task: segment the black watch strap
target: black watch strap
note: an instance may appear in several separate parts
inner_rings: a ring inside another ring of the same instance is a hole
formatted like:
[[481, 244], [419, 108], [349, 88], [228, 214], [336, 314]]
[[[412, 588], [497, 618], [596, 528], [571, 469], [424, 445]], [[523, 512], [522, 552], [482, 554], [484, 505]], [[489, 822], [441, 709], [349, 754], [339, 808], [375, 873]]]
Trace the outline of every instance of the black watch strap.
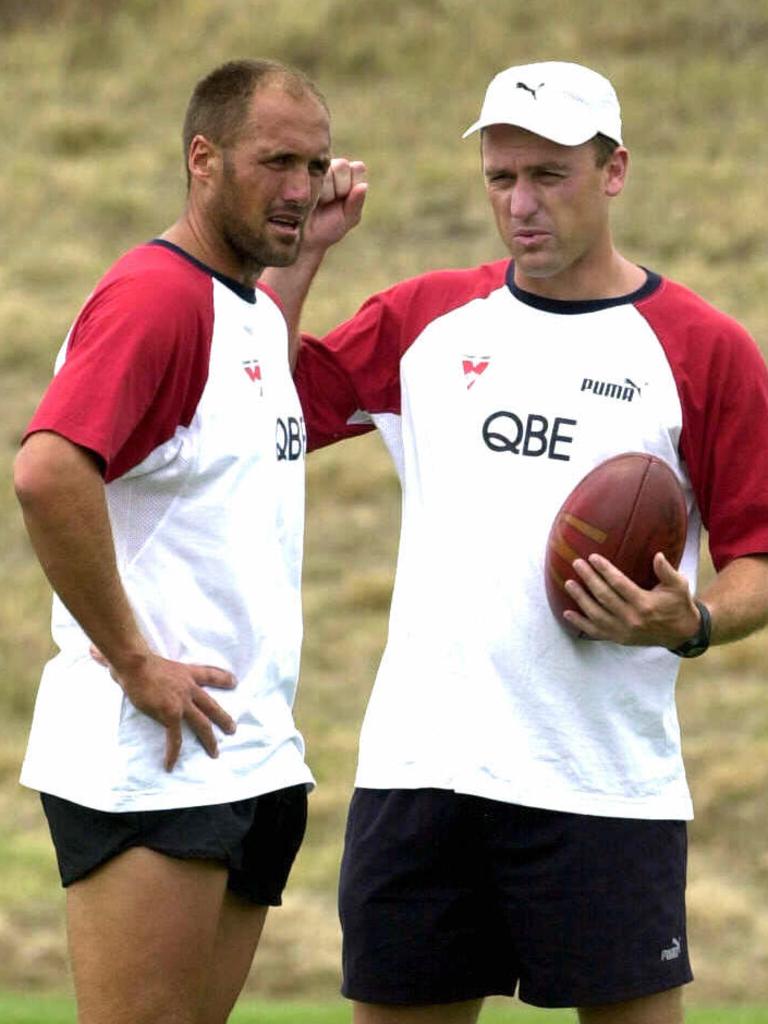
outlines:
[[683, 658], [693, 658], [704, 654], [710, 646], [711, 628], [711, 617], [707, 606], [697, 599], [693, 600], [700, 613], [700, 623], [697, 633], [692, 637], [681, 644], [677, 648], [671, 649], [671, 653]]

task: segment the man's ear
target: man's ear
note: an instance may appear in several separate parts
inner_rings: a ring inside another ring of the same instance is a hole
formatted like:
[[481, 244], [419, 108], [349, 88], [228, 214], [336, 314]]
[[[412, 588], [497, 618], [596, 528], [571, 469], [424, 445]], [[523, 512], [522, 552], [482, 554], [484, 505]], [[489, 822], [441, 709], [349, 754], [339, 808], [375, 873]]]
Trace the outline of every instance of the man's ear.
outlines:
[[605, 179], [605, 194], [610, 197], [617, 196], [623, 189], [627, 179], [629, 160], [628, 150], [624, 146], [619, 146], [613, 152], [604, 165]]
[[201, 180], [208, 179], [218, 166], [221, 158], [221, 150], [203, 135], [199, 134], [194, 136], [189, 146], [187, 166], [191, 180]]

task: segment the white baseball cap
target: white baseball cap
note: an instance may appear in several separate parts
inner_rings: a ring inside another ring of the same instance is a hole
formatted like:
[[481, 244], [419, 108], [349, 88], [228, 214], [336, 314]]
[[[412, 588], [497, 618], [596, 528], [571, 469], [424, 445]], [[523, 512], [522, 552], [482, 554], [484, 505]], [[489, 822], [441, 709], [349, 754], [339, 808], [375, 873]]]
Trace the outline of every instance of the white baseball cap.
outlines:
[[511, 67], [494, 76], [487, 89], [479, 119], [464, 132], [463, 139], [480, 129], [495, 124], [511, 124], [565, 146], [580, 145], [600, 133], [621, 144], [621, 113], [617, 96], [610, 82], [600, 74], [579, 64], [553, 61]]

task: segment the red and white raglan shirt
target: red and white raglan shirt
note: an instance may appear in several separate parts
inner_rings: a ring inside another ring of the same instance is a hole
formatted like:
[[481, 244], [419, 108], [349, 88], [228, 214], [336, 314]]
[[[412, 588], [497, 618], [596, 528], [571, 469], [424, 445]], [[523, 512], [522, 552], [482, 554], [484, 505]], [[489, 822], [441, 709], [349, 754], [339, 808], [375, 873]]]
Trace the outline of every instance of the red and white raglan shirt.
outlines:
[[60, 353], [55, 376], [26, 432], [54, 431], [100, 458], [120, 575], [143, 635], [158, 654], [182, 662], [216, 666], [234, 673], [236, 688], [211, 692], [238, 724], [235, 735], [217, 734], [219, 757], [211, 760], [186, 725], [180, 759], [170, 774], [164, 770], [165, 729], [133, 706], [118, 685], [89, 655], [89, 640], [59, 600], [54, 597], [53, 636], [59, 650], [43, 671], [21, 783], [102, 811], [148, 810], [229, 802], [313, 780], [304, 760], [304, 744], [292, 718], [301, 640], [300, 578], [303, 540], [305, 435], [302, 414], [288, 365], [286, 323], [277, 304], [265, 289], [249, 289], [218, 275], [168, 243], [157, 241], [131, 250], [102, 279], [80, 313]]
[[679, 659], [662, 648], [632, 648], [574, 639], [557, 623], [545, 599], [544, 562], [548, 532], [560, 504], [582, 476], [603, 460], [626, 451], [652, 452], [672, 466], [686, 494], [691, 524], [681, 567], [694, 588], [702, 520], [717, 569], [738, 556], [768, 552], [768, 374], [758, 348], [741, 327], [681, 286], [650, 273], [643, 288], [623, 298], [589, 302], [554, 302], [523, 292], [514, 285], [511, 265], [504, 261], [469, 270], [429, 273], [372, 297], [353, 318], [321, 340], [305, 338], [296, 378], [307, 421], [310, 449], [377, 426], [391, 453], [403, 486], [401, 539], [387, 642], [363, 725], [356, 784], [368, 788], [433, 787], [536, 807], [596, 815], [654, 819], [688, 819], [693, 811], [683, 766], [674, 694]]

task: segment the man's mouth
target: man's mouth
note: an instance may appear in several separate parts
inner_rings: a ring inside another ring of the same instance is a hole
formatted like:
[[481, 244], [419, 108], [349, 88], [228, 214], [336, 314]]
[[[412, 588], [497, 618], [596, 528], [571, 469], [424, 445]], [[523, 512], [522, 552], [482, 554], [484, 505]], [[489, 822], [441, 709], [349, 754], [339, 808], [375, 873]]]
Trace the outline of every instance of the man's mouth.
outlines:
[[275, 229], [277, 233], [286, 238], [294, 239], [298, 237], [300, 233], [304, 218], [300, 214], [284, 213], [277, 213], [267, 218], [268, 223]]
[[532, 247], [542, 242], [550, 236], [550, 233], [542, 229], [530, 228], [516, 230], [513, 234], [514, 241], [518, 244], [524, 247]]

